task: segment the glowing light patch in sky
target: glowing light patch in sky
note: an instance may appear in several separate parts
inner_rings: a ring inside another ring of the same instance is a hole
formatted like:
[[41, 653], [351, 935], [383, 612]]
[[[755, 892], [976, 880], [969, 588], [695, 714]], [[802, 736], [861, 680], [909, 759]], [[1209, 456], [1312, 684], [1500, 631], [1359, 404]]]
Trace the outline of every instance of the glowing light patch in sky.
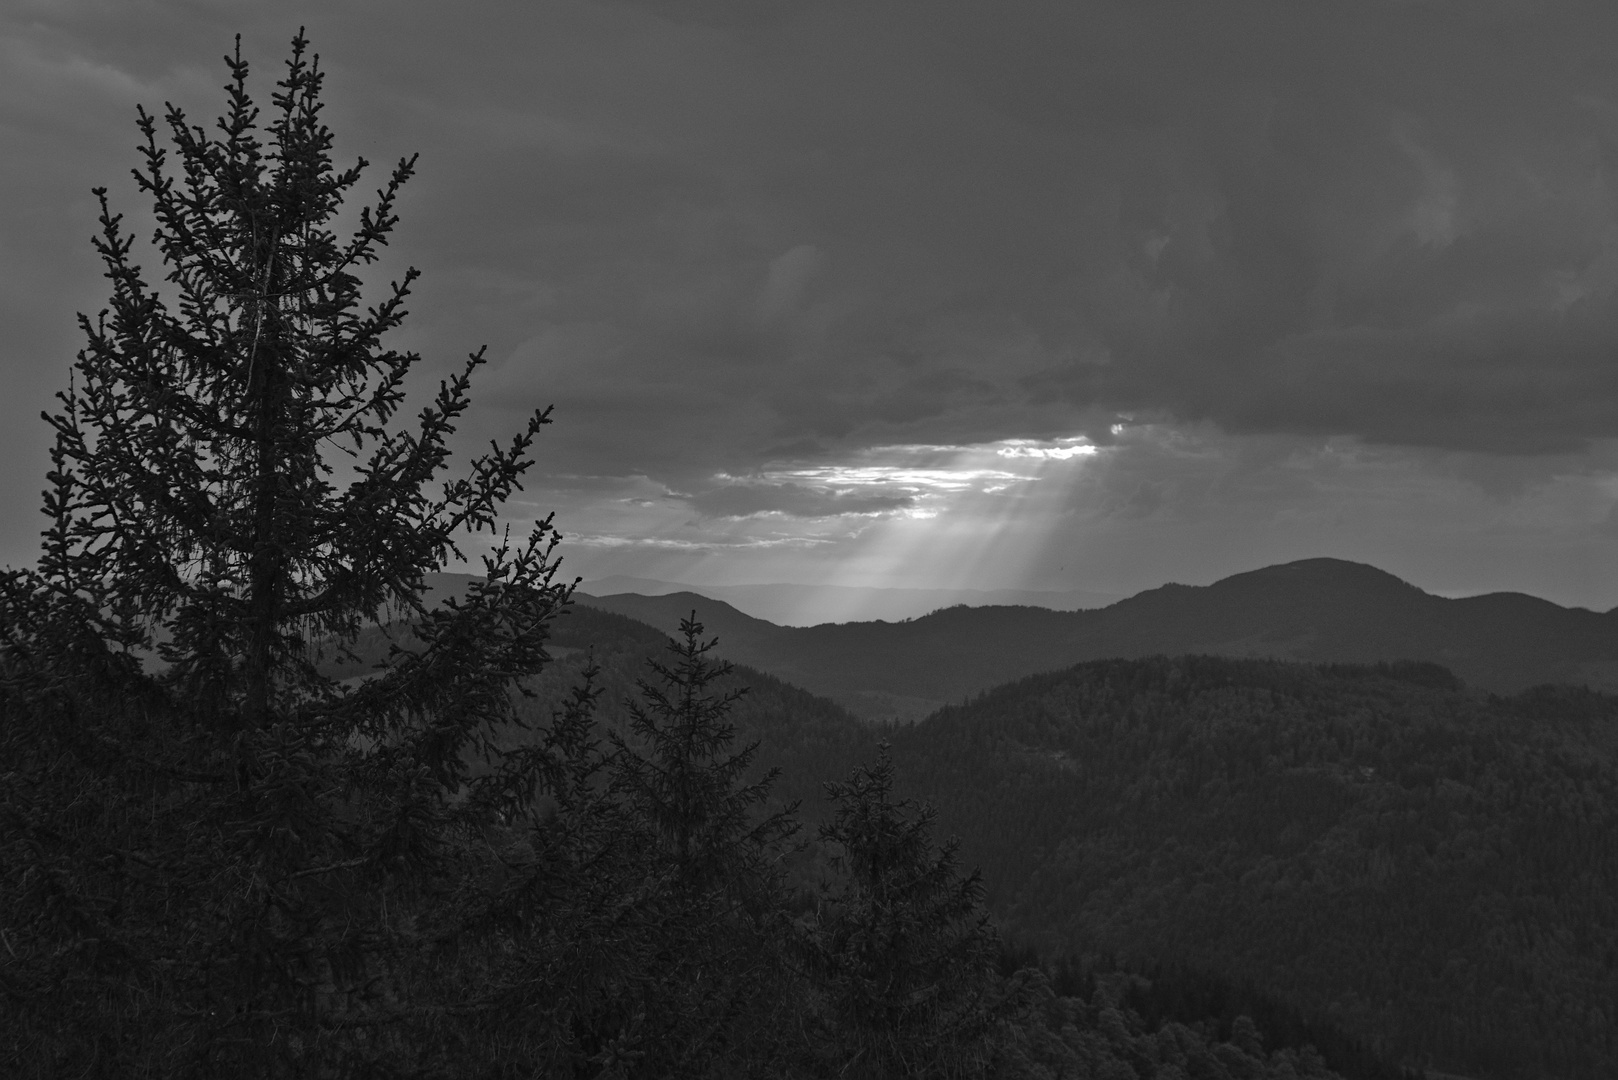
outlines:
[[[745, 478], [721, 473], [714, 479], [725, 485], [760, 488], [789, 486], [815, 491], [834, 500], [885, 495], [894, 501], [892, 506], [797, 515], [803, 517], [932, 520], [971, 496], [1010, 494], [1041, 479], [1046, 465], [1094, 455], [1099, 449], [1080, 437], [1051, 440], [1013, 439], [978, 445], [896, 445], [868, 448], [854, 462], [772, 466]], [[751, 516], [781, 516], [781, 512], [760, 511]]]
[[1042, 446], [1030, 440], [1008, 440], [997, 450], [998, 456], [1012, 458], [1029, 458], [1047, 460], [1068, 460], [1076, 457], [1093, 455], [1099, 451], [1095, 445], [1074, 440], [1061, 440], [1066, 445]]
[[889, 495], [907, 500], [907, 504], [890, 509], [859, 512], [861, 516], [930, 519], [939, 513], [939, 504], [950, 497], [981, 490], [1003, 490], [1012, 485], [1028, 482], [1032, 477], [999, 469], [979, 468], [925, 468], [895, 465], [828, 465], [802, 468], [765, 470], [759, 478], [763, 483], [798, 484], [819, 489], [834, 497], [845, 497], [861, 493]]
[[[1012, 439], [965, 445], [907, 444], [869, 447], [837, 461], [773, 461], [748, 474], [719, 473], [692, 492], [677, 491], [646, 477], [624, 478], [613, 498], [576, 506], [565, 518], [574, 524], [564, 543], [597, 575], [618, 572], [688, 581], [784, 581], [807, 585], [994, 588], [1019, 586], [1062, 527], [1073, 488], [1089, 470], [1089, 462], [1112, 452], [1078, 438]], [[850, 593], [842, 621], [869, 615], [858, 606], [874, 602]], [[827, 617], [823, 597], [816, 617]]]
[[896, 466], [857, 466], [830, 465], [797, 469], [768, 470], [760, 475], [768, 481], [810, 483], [819, 484], [834, 492], [849, 493], [864, 487], [878, 487], [908, 489], [915, 492], [940, 492], [947, 493], [970, 490], [986, 479], [993, 480], [1022, 481], [1030, 478], [1022, 475], [993, 469], [927, 469]]
[[591, 547], [614, 548], [637, 547], [686, 551], [708, 551], [718, 548], [740, 548], [751, 549], [789, 547], [805, 547], [835, 542], [825, 538], [807, 536], [718, 538], [707, 538], [696, 540], [657, 536], [635, 537], [592, 534], [568, 534], [567, 538], [570, 542]]
[[[759, 473], [754, 483], [796, 484], [829, 492], [902, 494], [909, 500], [902, 508], [874, 515], [839, 547], [836, 561], [819, 563], [821, 584], [987, 588], [1021, 584], [1029, 569], [1039, 561], [1061, 528], [1072, 487], [1102, 449], [1081, 438], [1048, 440], [1015, 439], [975, 445], [874, 447], [845, 463], [774, 467]], [[842, 620], [865, 618], [858, 597], [850, 596]]]

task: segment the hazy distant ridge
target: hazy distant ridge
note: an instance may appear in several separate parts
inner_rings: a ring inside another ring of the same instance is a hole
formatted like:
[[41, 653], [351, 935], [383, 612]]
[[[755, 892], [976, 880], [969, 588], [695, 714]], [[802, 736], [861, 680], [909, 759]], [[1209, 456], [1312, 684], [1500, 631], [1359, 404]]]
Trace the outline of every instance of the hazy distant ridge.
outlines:
[[1198, 653], [1333, 662], [1421, 660], [1443, 664], [1471, 686], [1505, 694], [1548, 682], [1618, 690], [1618, 613], [1571, 609], [1515, 592], [1451, 600], [1434, 596], [1374, 567], [1333, 559], [1310, 559], [1239, 574], [1204, 587], [1166, 585], [1097, 610], [1057, 611], [1035, 607], [953, 607], [906, 623], [872, 622], [787, 628], [745, 614], [722, 600], [687, 591], [654, 597], [627, 593], [583, 601], [671, 631], [694, 607], [727, 656], [843, 702], [864, 715], [913, 716], [1012, 679], [1093, 659]]
[[1122, 595], [1078, 590], [1061, 591], [881, 588], [776, 583], [715, 586], [698, 586], [620, 575], [584, 583], [583, 589], [597, 598], [626, 593], [653, 596], [690, 592], [723, 601], [752, 616], [787, 626], [808, 626], [826, 622], [895, 621], [923, 616], [938, 609], [964, 604], [971, 606], [1019, 605], [1044, 607], [1056, 610], [1076, 610], [1102, 607], [1122, 599]]

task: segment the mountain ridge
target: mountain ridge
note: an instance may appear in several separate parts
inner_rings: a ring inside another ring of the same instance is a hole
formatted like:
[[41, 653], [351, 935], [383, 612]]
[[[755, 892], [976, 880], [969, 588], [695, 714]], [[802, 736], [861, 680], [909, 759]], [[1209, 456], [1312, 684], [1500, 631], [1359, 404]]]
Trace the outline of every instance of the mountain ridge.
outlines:
[[1442, 664], [1475, 689], [1510, 694], [1544, 682], [1618, 689], [1618, 611], [1599, 613], [1509, 591], [1455, 599], [1435, 596], [1375, 566], [1319, 557], [1248, 571], [1202, 586], [1167, 584], [1098, 609], [1066, 611], [1020, 606], [949, 607], [912, 620], [784, 627], [746, 615], [732, 606], [691, 591], [660, 596], [580, 594], [579, 602], [630, 616], [670, 633], [693, 609], [724, 655], [832, 698], [868, 718], [917, 719], [934, 708], [1023, 676], [1100, 658], [1195, 654], [1349, 663], [1413, 660]]
[[618, 575], [583, 583], [583, 589], [595, 597], [628, 593], [653, 596], [690, 592], [727, 603], [746, 613], [783, 626], [805, 626], [828, 622], [867, 621], [896, 621], [923, 616], [937, 609], [962, 604], [973, 606], [1004, 605], [1032, 605], [1058, 610], [1093, 609], [1122, 599], [1122, 595], [1080, 590], [1052, 591], [1048, 590], [857, 587], [834, 585], [815, 586], [793, 583], [759, 583], [728, 585], [694, 585]]

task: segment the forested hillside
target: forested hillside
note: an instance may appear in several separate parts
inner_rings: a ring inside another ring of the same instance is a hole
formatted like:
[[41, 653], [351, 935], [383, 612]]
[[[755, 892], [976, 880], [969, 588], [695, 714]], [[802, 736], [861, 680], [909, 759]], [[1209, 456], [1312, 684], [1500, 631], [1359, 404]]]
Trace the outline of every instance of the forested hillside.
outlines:
[[[870, 756], [879, 737], [891, 740], [900, 790], [935, 803], [942, 834], [961, 836], [963, 860], [982, 869], [989, 903], [1009, 932], [1047, 956], [1115, 954], [1137, 966], [1184, 965], [1250, 983], [1378, 1048], [1390, 1059], [1424, 1060], [1485, 1077], [1609, 1075], [1616, 1062], [1613, 1006], [1618, 990], [1618, 698], [1570, 688], [1544, 688], [1506, 699], [1468, 690], [1446, 670], [1432, 665], [1324, 666], [1194, 657], [1094, 662], [1012, 683], [913, 725], [865, 725], [833, 704], [759, 672], [740, 670], [731, 679], [753, 687], [734, 712], [743, 737], [763, 740], [758, 763], [783, 767], [776, 791], [814, 822], [824, 813], [819, 786]], [[620, 722], [640, 658], [661, 636], [635, 621], [577, 605], [560, 621], [555, 641], [567, 655], [544, 676], [545, 697], [560, 694], [589, 653], [602, 665], [604, 722]]]
[[[1393, 1080], [1403, 1074], [1365, 1041], [1339, 1029], [1326, 1015], [1300, 1012], [1283, 996], [1249, 980], [1243, 984], [1198, 967], [1153, 964], [1151, 958], [1071, 960], [1072, 945], [1054, 936], [1018, 935], [1025, 945], [1004, 954], [1003, 974], [1044, 963], [1051, 975], [1030, 985], [1032, 1007], [1014, 1027], [1001, 1067], [1007, 1076], [1096, 1076], [1111, 1059], [1130, 1064], [1127, 1076], [1177, 1076], [1158, 1069], [1179, 1062], [1192, 1076], [1201, 1075], [1194, 1061], [1235, 1076], [1254, 1075], [1260, 1061], [1304, 1075], [1328, 1065], [1350, 1079]], [[773, 809], [794, 808], [809, 827], [809, 843], [789, 860], [789, 879], [795, 888], [813, 890], [835, 877], [824, 847], [813, 839], [814, 827], [830, 823], [835, 808], [825, 788], [876, 757], [883, 740], [893, 740], [898, 790], [928, 796], [951, 822], [943, 831], [960, 832], [957, 793], [936, 788], [916, 766], [929, 727], [871, 726], [831, 702], [755, 670], [739, 667], [714, 685], [727, 692], [746, 690], [730, 711], [739, 742], [761, 744], [747, 776], [755, 782], [779, 767], [769, 802]], [[627, 731], [647, 659], [664, 651], [669, 643], [661, 633], [637, 621], [577, 604], [557, 620], [550, 649], [556, 660], [528, 685], [536, 695], [521, 708], [537, 731], [508, 730], [503, 740], [510, 749], [529, 744], [588, 669], [602, 693], [593, 712], [600, 731]], [[351, 675], [387, 655], [388, 643], [415, 644], [407, 628], [368, 633], [356, 643], [356, 661], [327, 666], [333, 676]], [[1005, 892], [1001, 882], [986, 881], [991, 897]], [[1261, 1044], [1280, 1055], [1271, 1059], [1253, 1049]], [[965, 866], [982, 861], [962, 848]], [[1244, 1066], [1238, 1047], [1254, 1050]], [[1023, 871], [1014, 864], [990, 873]], [[1327, 1056], [1311, 1056], [1310, 1046]]]
[[1618, 699], [1569, 688], [1545, 688], [1504, 700], [1466, 691], [1444, 670], [1419, 664], [1356, 669], [1194, 657], [1092, 663], [1019, 681], [893, 733], [895, 759], [912, 790], [937, 800], [943, 830], [963, 837], [963, 856], [984, 869], [992, 903], [1010, 929], [1053, 947], [1192, 963], [1259, 983], [1399, 1055], [1489, 1077], [1618, 1075], [1618, 759]]
[[[761, 752], [749, 775], [759, 779], [772, 767], [783, 768], [770, 794], [774, 806], [800, 803], [805, 816], [817, 824], [822, 818], [824, 783], [844, 778], [853, 767], [872, 758], [885, 732], [859, 720], [838, 705], [757, 670], [742, 667], [717, 682], [725, 691], [746, 689], [729, 713], [743, 742], [762, 741]], [[508, 746], [527, 741], [550, 723], [552, 712], [561, 707], [589, 669], [595, 668], [594, 684], [601, 693], [592, 713], [600, 731], [627, 731], [630, 705], [639, 697], [637, 683], [647, 675], [647, 659], [661, 656], [670, 639], [661, 632], [638, 621], [582, 605], [572, 605], [557, 619], [548, 649], [554, 660], [526, 684], [535, 696], [518, 704], [518, 711], [536, 730], [509, 729], [499, 736]], [[386, 659], [391, 643], [412, 649], [420, 644], [406, 624], [372, 628], [354, 642], [352, 660], [329, 659], [322, 667], [323, 673], [335, 678], [358, 678]], [[470, 768], [483, 767], [469, 757]]]

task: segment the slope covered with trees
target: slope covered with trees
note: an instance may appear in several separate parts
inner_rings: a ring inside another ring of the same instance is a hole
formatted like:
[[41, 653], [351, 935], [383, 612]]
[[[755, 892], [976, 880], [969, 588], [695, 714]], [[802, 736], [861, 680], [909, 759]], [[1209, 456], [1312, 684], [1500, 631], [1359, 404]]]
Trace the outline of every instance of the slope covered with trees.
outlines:
[[1054, 948], [1193, 964], [1262, 985], [1402, 1058], [1424, 1059], [1478, 1076], [1611, 1076], [1618, 1067], [1614, 1006], [1618, 995], [1618, 699], [1571, 688], [1545, 688], [1504, 700], [1466, 691], [1447, 671], [1422, 664], [1349, 668], [1193, 657], [1091, 663], [1010, 684], [893, 733], [894, 760], [913, 791], [937, 801], [942, 829], [963, 837], [962, 856], [983, 868], [993, 906], [1011, 930]]
[[[1610, 1067], [1609, 1006], [1614, 990], [1613, 773], [1618, 744], [1618, 700], [1580, 690], [1546, 688], [1506, 700], [1468, 691], [1447, 671], [1430, 665], [1318, 666], [1202, 658], [1096, 662], [1015, 682], [914, 725], [873, 726], [762, 672], [739, 670], [717, 686], [751, 685], [732, 713], [741, 739], [759, 739], [758, 767], [781, 767], [776, 786], [812, 825], [830, 820], [819, 787], [870, 761], [881, 738], [891, 741], [896, 789], [937, 806], [939, 833], [961, 837], [962, 864], [982, 868], [987, 904], [1015, 940], [1038, 946], [1029, 956], [1116, 956], [1152, 988], [1123, 998], [1153, 1029], [1235, 1010], [1263, 1019], [1270, 1045], [1315, 1043], [1345, 1075], [1382, 1075], [1385, 1061], [1427, 1061], [1480, 1077], [1603, 1076]], [[556, 625], [560, 658], [540, 680], [541, 701], [561, 694], [593, 656], [608, 687], [596, 716], [604, 726], [624, 726], [638, 663], [661, 635], [624, 617], [576, 605]], [[814, 882], [826, 871], [811, 852], [791, 863], [795, 882]]]

